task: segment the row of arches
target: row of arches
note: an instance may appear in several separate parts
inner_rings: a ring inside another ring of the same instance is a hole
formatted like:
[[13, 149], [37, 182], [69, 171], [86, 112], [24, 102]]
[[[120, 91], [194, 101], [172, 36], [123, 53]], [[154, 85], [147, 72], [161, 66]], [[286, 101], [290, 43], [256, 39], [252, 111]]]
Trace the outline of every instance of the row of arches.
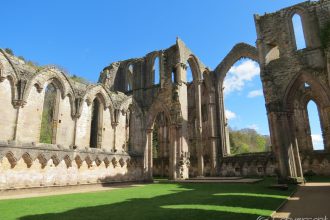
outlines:
[[[156, 53], [147, 58], [143, 61], [146, 69], [146, 74], [143, 74], [145, 85], [139, 85], [139, 83], [133, 83], [137, 78], [136, 74], [140, 72], [141, 65], [142, 60], [128, 61], [123, 65], [125, 65], [124, 70], [125, 92], [130, 92], [137, 88], [136, 87], [140, 88], [141, 86], [147, 88], [155, 86], [163, 87], [165, 82], [168, 81], [174, 84], [179, 82], [181, 80], [187, 83], [191, 83], [195, 79], [203, 80], [203, 74], [207, 73], [208, 69], [204, 69], [203, 73], [201, 73], [198, 59], [194, 55], [190, 55], [186, 63], [183, 64], [187, 66], [186, 75], [184, 76], [177, 75], [175, 65], [171, 69], [171, 73], [167, 75], [167, 69], [163, 61], [164, 57], [163, 52], [154, 52]], [[190, 69], [191, 65], [194, 70]]]
[[[129, 119], [130, 114], [129, 107], [126, 103], [132, 103], [132, 98], [127, 98], [117, 111], [113, 106], [110, 94], [104, 89], [102, 85], [90, 86], [84, 92], [82, 96], [77, 97], [76, 92], [71, 83], [64, 74], [56, 70], [49, 69], [39, 73], [32, 79], [26, 82], [24, 87], [19, 86], [19, 82], [14, 88], [9, 78], [10, 75], [5, 75], [0, 85], [0, 99], [2, 103], [6, 103], [7, 108], [1, 108], [1, 114], [5, 115], [2, 126], [7, 127], [6, 131], [0, 132], [1, 140], [18, 140], [24, 143], [32, 143], [30, 142], [53, 144], [59, 144], [67, 147], [72, 146], [98, 148], [105, 147], [114, 150], [120, 150], [129, 151], [127, 142], [129, 138], [130, 133], [126, 131], [125, 135], [115, 135], [115, 128], [116, 126], [129, 128]], [[142, 116], [136, 104], [131, 107], [139, 113], [134, 116], [133, 120], [137, 120], [142, 121]], [[141, 138], [130, 138], [140, 143], [135, 143], [139, 146], [137, 150], [141, 151], [142, 144]], [[1, 73], [5, 74], [9, 72], [5, 69], [1, 69]], [[12, 90], [16, 91], [16, 94], [10, 95]], [[17, 97], [21, 97], [21, 102], [17, 101]], [[141, 135], [141, 130], [138, 135]]]

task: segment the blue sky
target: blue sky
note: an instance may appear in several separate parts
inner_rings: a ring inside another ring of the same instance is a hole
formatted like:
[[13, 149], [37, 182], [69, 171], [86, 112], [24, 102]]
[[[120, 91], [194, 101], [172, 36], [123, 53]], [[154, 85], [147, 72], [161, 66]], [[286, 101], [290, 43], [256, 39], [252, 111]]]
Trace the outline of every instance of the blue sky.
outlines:
[[[198, 1], [194, 0], [173, 0], [161, 1], [143, 0], [139, 1], [127, 0], [113, 1], [97, 0], [91, 1], [83, 0], [79, 1], [75, 0], [68, 1], [60, 0], [47, 1], [35, 0], [26, 1], [13, 0], [1, 2], [2, 18], [1, 22], [0, 47], [13, 49], [16, 55], [21, 55], [30, 60], [35, 61], [41, 65], [50, 64], [56, 64], [66, 69], [69, 73], [79, 75], [93, 82], [97, 81], [100, 71], [111, 62], [136, 57], [140, 57], [151, 51], [166, 48], [174, 44], [178, 35], [207, 66], [213, 70], [236, 43], [244, 42], [255, 45], [256, 36], [253, 14], [262, 14], [280, 9], [303, 1], [300, 0], [281, 1], [269, 0], [233, 0], [229, 1], [213, 0]], [[269, 134], [263, 96], [260, 96], [261, 83], [258, 74], [254, 74], [252, 78], [244, 81], [244, 86], [232, 90], [225, 96], [226, 108], [236, 116], [230, 119], [230, 125], [235, 128], [253, 127], [263, 134]], [[254, 71], [253, 64], [249, 60], [250, 70]], [[236, 66], [236, 71], [243, 71]], [[247, 65], [241, 62], [236, 65]]]

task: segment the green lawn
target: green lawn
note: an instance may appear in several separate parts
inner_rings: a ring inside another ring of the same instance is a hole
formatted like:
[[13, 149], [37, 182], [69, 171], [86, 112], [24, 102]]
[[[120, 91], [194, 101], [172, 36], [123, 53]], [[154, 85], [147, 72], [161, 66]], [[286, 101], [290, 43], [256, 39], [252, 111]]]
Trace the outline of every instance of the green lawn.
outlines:
[[272, 179], [267, 179], [257, 184], [210, 184], [206, 183], [198, 184], [177, 184], [164, 182], [137, 187], [127, 188], [110, 191], [64, 195], [22, 199], [4, 200], [0, 201], [0, 220], [16, 219], [29, 220], [47, 220], [86, 219], [137, 220], [141, 219], [164, 220], [176, 219], [177, 220], [185, 220], [202, 219], [200, 220], [216, 219], [255, 220], [259, 216], [268, 216], [294, 191], [294, 186], [290, 186], [289, 191], [282, 191], [268, 188], [269, 185], [276, 181]]

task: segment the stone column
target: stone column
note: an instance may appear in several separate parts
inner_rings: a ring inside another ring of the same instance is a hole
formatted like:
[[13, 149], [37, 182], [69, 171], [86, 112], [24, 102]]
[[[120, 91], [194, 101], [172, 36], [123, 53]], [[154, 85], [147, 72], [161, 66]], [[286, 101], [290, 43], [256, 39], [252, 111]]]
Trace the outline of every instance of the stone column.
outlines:
[[[176, 150], [178, 155], [188, 155], [189, 148], [188, 147], [188, 99], [187, 94], [186, 75], [186, 71], [187, 67], [184, 63], [180, 63], [176, 65], [176, 73], [179, 77], [178, 78], [179, 80], [177, 85], [178, 101], [177, 99], [178, 105], [176, 110], [178, 111], [177, 119], [176, 123], [179, 128], [180, 135], [177, 141], [177, 148]], [[181, 173], [180, 178], [183, 176], [188, 178], [188, 168], [184, 168], [182, 172], [185, 174]], [[185, 160], [187, 160], [186, 157]]]
[[14, 100], [13, 103], [13, 105], [16, 110], [16, 119], [14, 131], [13, 136], [13, 140], [16, 141], [19, 139], [18, 135], [19, 121], [20, 109], [24, 107], [25, 104], [26, 103], [20, 100]]
[[211, 150], [210, 148], [211, 156], [211, 174], [212, 176], [216, 176], [218, 173], [218, 156], [217, 145], [216, 126], [215, 122], [216, 120], [216, 111], [215, 100], [215, 96], [214, 92], [210, 92], [209, 96], [208, 111], [208, 115], [209, 135], [210, 144]]
[[152, 180], [152, 164], [153, 160], [152, 155], [152, 135], [153, 129], [147, 129], [146, 132], [146, 136], [147, 136], [146, 140], [146, 144], [144, 154], [144, 166], [145, 178], [148, 180]]
[[218, 132], [220, 137], [219, 138], [219, 145], [221, 152], [219, 152], [219, 156], [224, 157], [222, 156], [227, 156], [228, 149], [227, 151], [227, 147], [231, 145], [225, 141], [227, 141], [226, 134], [226, 121], [225, 110], [223, 94], [223, 87], [222, 83], [218, 83], [220, 84], [216, 87], [217, 89], [218, 97], [218, 104], [217, 102], [219, 115], [218, 122]]
[[286, 123], [287, 119], [285, 118], [287, 114], [283, 114], [280, 112], [269, 112], [268, 114], [269, 126], [270, 124], [271, 141], [273, 148], [273, 150], [275, 154], [278, 161], [279, 176], [281, 180], [286, 180], [290, 174], [289, 167], [289, 157], [287, 149], [289, 148], [290, 142], [290, 141], [288, 137], [288, 133], [287, 126], [283, 125]]
[[201, 80], [196, 80], [194, 81], [195, 91], [195, 98], [196, 118], [196, 142], [197, 147], [198, 171], [198, 176], [204, 176], [204, 162], [203, 153], [202, 132], [202, 121], [201, 102], [201, 84], [204, 82]]
[[115, 152], [116, 152], [116, 130], [118, 129], [116, 129], [118, 125], [118, 122], [112, 122], [113, 134], [113, 142], [112, 151]]
[[170, 126], [170, 136], [169, 134], [170, 142], [170, 155], [169, 160], [170, 158], [169, 165], [169, 179], [175, 180], [176, 178], [177, 180], [177, 147], [178, 143], [177, 142], [177, 138], [176, 125], [174, 124]]

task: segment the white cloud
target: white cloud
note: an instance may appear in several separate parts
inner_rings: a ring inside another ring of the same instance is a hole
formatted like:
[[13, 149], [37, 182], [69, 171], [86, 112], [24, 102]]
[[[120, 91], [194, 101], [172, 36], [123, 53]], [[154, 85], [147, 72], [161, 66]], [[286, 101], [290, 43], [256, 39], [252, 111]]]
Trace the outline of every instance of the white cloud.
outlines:
[[312, 134], [311, 137], [312, 135], [312, 140], [314, 149], [316, 150], [320, 150], [324, 149], [323, 143], [323, 139], [321, 134]]
[[249, 92], [247, 96], [248, 98], [252, 98], [262, 96], [263, 95], [263, 91], [261, 89], [259, 90], [254, 90]]
[[236, 66], [233, 66], [229, 71], [224, 81], [224, 91], [225, 95], [227, 95], [232, 92], [237, 91], [241, 91], [247, 81], [251, 81], [254, 77], [260, 74], [260, 69], [257, 63], [251, 60], [247, 60]]
[[250, 124], [252, 125], [248, 125], [248, 128], [256, 130], [256, 131], [259, 130], [259, 126], [256, 124]]
[[235, 113], [227, 109], [225, 111], [225, 115], [228, 120], [231, 120], [237, 117]]

